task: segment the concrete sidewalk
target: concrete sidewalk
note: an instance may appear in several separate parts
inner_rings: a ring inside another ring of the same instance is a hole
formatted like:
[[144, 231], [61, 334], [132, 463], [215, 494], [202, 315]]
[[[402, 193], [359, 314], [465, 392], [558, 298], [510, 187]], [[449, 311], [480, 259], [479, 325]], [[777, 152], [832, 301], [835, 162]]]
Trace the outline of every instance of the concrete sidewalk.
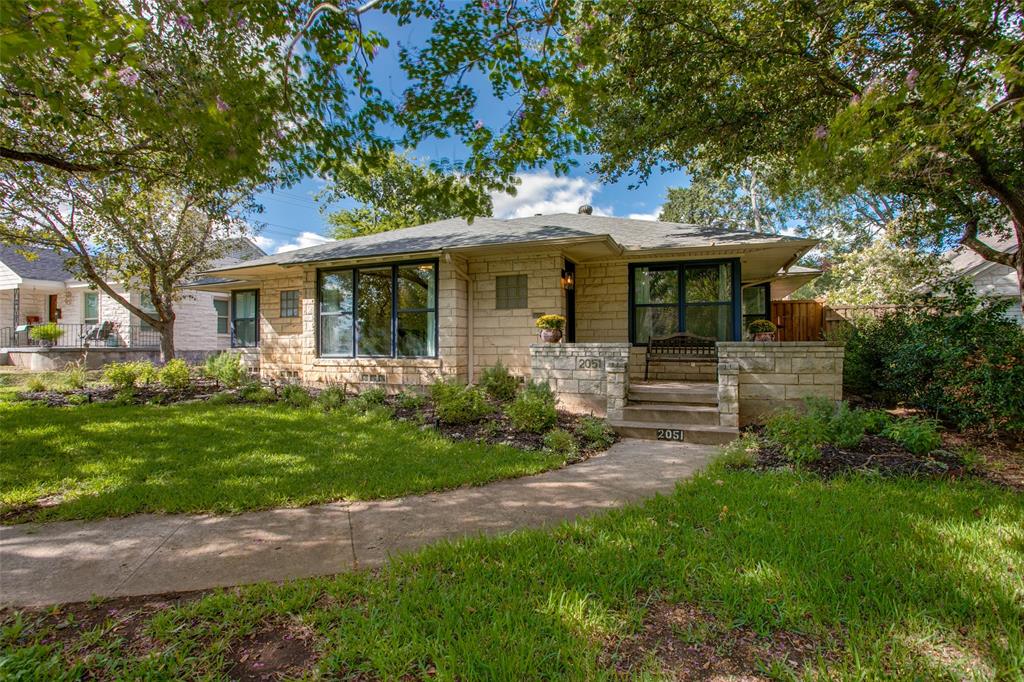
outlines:
[[146, 514], [117, 519], [0, 526], [0, 605], [35, 606], [86, 600], [93, 596], [105, 597], [164, 593], [331, 574], [381, 565], [391, 554], [412, 550], [437, 540], [541, 526], [608, 509], [673, 489], [675, 482], [703, 467], [717, 451], [718, 447], [626, 439], [588, 462], [539, 475], [427, 495], [369, 502], [335, 503], [302, 508], [252, 512], [231, 516]]

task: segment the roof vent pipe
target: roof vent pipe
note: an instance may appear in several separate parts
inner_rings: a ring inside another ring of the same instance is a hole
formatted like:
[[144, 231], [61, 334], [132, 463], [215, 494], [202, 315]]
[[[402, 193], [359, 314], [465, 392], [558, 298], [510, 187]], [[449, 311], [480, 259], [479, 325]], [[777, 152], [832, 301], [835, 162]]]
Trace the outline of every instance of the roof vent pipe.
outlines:
[[578, 214], [592, 215], [593, 211], [593, 207], [589, 204], [585, 204], [580, 206], [578, 210]]

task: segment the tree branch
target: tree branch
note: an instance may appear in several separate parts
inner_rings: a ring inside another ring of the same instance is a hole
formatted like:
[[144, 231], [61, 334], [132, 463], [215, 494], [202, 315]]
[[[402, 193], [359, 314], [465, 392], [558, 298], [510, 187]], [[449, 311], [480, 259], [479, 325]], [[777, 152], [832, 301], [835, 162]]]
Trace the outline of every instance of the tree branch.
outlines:
[[31, 152], [24, 152], [6, 147], [0, 146], [0, 157], [16, 161], [41, 164], [59, 170], [70, 172], [96, 172], [105, 169], [101, 166], [94, 164], [86, 164], [66, 160], [50, 154]]

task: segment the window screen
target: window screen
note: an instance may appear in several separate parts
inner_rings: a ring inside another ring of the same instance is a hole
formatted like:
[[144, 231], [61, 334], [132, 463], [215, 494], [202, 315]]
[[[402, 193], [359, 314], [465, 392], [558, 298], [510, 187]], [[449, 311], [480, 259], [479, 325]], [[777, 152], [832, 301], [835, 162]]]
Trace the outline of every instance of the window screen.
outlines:
[[500, 310], [528, 308], [528, 278], [526, 274], [521, 275], [505, 275], [496, 277], [496, 308]]

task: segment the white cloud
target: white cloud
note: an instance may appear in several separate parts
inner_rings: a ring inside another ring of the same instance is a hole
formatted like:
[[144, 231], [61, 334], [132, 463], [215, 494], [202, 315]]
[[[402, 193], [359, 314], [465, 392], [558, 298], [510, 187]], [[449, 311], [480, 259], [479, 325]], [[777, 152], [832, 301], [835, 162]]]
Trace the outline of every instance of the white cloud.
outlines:
[[[600, 187], [599, 183], [584, 178], [558, 177], [548, 173], [526, 173], [520, 176], [521, 182], [515, 196], [503, 193], [492, 194], [494, 218], [516, 218], [533, 216], [537, 214], [575, 213], [582, 204], [592, 204], [594, 196]], [[594, 215], [611, 215], [611, 209], [595, 206]]]
[[634, 220], [653, 221], [657, 221], [661, 211], [661, 207], [659, 207], [650, 213], [634, 213], [628, 214], [627, 218]]
[[308, 231], [305, 231], [300, 234], [291, 242], [281, 245], [276, 248], [275, 253], [280, 253], [306, 247], [313, 246], [331, 241], [330, 239], [320, 234]]
[[259, 248], [265, 251], [269, 251], [274, 244], [274, 240], [270, 238], [260, 235], [250, 235], [250, 240], [254, 242]]

